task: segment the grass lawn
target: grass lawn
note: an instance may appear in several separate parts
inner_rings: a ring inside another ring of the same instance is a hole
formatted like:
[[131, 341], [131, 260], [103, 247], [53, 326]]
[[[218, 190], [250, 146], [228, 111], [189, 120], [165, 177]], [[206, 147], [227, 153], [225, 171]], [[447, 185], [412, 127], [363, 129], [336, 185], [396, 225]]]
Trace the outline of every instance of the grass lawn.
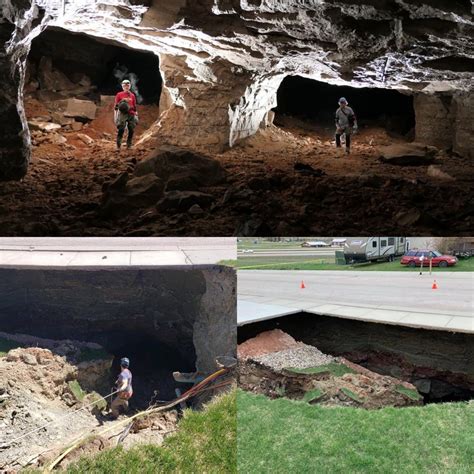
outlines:
[[93, 458], [84, 458], [74, 465], [68, 467], [67, 472], [75, 474], [90, 473], [104, 474], [163, 473], [205, 472], [210, 473], [237, 473], [236, 444], [236, 390], [215, 398], [203, 411], [187, 410], [179, 423], [178, 431], [166, 439], [162, 446], [150, 445], [141, 445], [125, 450], [120, 447], [104, 451]]
[[271, 400], [261, 395], [255, 395], [239, 390], [237, 395], [238, 415], [238, 469], [240, 473], [381, 473], [472, 473], [474, 464], [474, 402], [450, 403], [404, 408], [386, 408], [378, 410], [368, 410], [346, 407], [330, 408], [284, 399]]
[[2, 357], [6, 355], [10, 350], [21, 346], [21, 344], [15, 341], [3, 338], [0, 337], [0, 357]]
[[[330, 270], [351, 271], [355, 270], [360, 271], [393, 271], [416, 272], [420, 272], [420, 267], [412, 268], [400, 264], [399, 259], [392, 262], [383, 262], [367, 263], [352, 265], [338, 265], [334, 263], [330, 263], [320, 258], [316, 258], [312, 260], [294, 258], [288, 257], [285, 259], [275, 260], [275, 257], [245, 257], [247, 258], [238, 259], [236, 268], [241, 269], [283, 270]], [[432, 272], [474, 272], [474, 258], [460, 260], [455, 266], [445, 268], [433, 267]], [[425, 266], [422, 271], [429, 271]]]

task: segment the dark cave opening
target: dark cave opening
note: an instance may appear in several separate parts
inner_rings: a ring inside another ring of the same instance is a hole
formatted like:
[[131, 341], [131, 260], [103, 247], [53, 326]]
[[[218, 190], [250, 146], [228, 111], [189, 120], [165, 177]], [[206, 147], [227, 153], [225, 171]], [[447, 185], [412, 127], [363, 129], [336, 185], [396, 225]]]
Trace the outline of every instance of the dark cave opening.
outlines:
[[183, 351], [152, 338], [144, 335], [130, 338], [127, 333], [127, 342], [113, 344], [109, 349], [115, 357], [111, 371], [110, 383], [112, 387], [120, 371], [120, 358], [125, 357], [130, 358], [130, 367], [133, 377], [133, 383], [134, 395], [130, 403], [131, 409], [145, 409], [149, 406], [151, 399], [155, 402], [159, 400], [171, 400], [177, 397], [174, 389], [178, 388], [182, 392], [186, 391], [192, 385], [176, 382], [173, 377], [173, 372], [194, 372], [196, 355], [192, 345], [187, 344], [187, 353], [183, 354]]
[[281, 83], [277, 93], [277, 102], [275, 124], [279, 125], [279, 116], [293, 116], [316, 125], [334, 127], [334, 116], [338, 106], [339, 97], [345, 97], [357, 116], [359, 127], [370, 126], [381, 126], [389, 133], [404, 136], [411, 134], [415, 125], [415, 115], [412, 96], [405, 95], [395, 90], [368, 88], [357, 88], [346, 86], [337, 86], [318, 81], [297, 76], [287, 76]]
[[[162, 87], [162, 79], [159, 68], [159, 58], [153, 53], [135, 50], [81, 33], [73, 33], [60, 28], [49, 27], [33, 41], [28, 59], [27, 82], [37, 81], [39, 89], [50, 89], [54, 80], [42, 85], [41, 76], [44, 83], [48, 78], [48, 72], [42, 71], [43, 66], [42, 58], [51, 58], [52, 69], [63, 74], [74, 84], [84, 85], [84, 75], [90, 79], [91, 86], [89, 90], [84, 91], [84, 87], [78, 87], [79, 94], [95, 101], [102, 95], [114, 95], [121, 90], [121, 81], [128, 78], [132, 83], [132, 91], [136, 93], [138, 102], [145, 105], [150, 104], [159, 104]], [[56, 91], [68, 96], [74, 95], [74, 88], [71, 87]]]
[[[324, 353], [336, 356], [341, 356], [374, 372], [407, 381], [415, 385], [423, 397], [425, 403], [438, 403], [474, 400], [474, 384], [471, 373], [474, 362], [469, 356], [469, 349], [472, 345], [473, 335], [460, 333], [454, 334], [407, 327], [378, 324], [301, 312], [299, 313], [245, 325], [238, 328], [238, 345], [265, 331], [280, 329], [299, 341], [315, 346]], [[441, 367], [440, 359], [447, 361], [451, 360], [450, 367]], [[422, 360], [425, 362], [415, 364], [413, 360]]]

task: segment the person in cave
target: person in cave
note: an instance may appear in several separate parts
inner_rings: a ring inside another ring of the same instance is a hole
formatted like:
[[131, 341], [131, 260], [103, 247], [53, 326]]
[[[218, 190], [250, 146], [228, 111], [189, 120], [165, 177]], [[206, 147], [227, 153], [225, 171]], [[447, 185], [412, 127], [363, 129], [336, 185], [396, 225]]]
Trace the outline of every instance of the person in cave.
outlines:
[[335, 135], [336, 143], [336, 147], [339, 148], [341, 147], [341, 135], [345, 133], [345, 140], [346, 154], [350, 154], [351, 138], [351, 134], [356, 132], [358, 127], [355, 114], [352, 108], [348, 106], [348, 102], [345, 97], [341, 97], [338, 102], [340, 107], [336, 111], [335, 118], [336, 130]]
[[118, 151], [120, 150], [124, 133], [126, 128], [128, 129], [127, 142], [127, 148], [131, 148], [135, 128], [138, 123], [137, 102], [135, 94], [131, 90], [131, 84], [129, 80], [126, 79], [122, 81], [122, 87], [123, 91], [116, 94], [115, 99], [115, 123], [117, 127], [117, 138], [116, 142]]
[[118, 377], [115, 385], [118, 392], [116, 398], [112, 401], [111, 408], [111, 415], [112, 419], [117, 419], [122, 409], [126, 412], [128, 409], [129, 403], [129, 399], [133, 396], [132, 379], [132, 374], [129, 368], [130, 362], [128, 358], [125, 357], [120, 360], [121, 367], [121, 371]]

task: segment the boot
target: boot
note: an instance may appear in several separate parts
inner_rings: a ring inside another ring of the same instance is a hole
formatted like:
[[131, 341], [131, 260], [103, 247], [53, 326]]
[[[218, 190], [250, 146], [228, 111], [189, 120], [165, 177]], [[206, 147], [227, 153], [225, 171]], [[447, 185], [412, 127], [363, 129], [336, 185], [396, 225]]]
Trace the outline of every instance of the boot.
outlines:
[[117, 150], [120, 150], [121, 146], [121, 139], [117, 139], [116, 146], [117, 146]]

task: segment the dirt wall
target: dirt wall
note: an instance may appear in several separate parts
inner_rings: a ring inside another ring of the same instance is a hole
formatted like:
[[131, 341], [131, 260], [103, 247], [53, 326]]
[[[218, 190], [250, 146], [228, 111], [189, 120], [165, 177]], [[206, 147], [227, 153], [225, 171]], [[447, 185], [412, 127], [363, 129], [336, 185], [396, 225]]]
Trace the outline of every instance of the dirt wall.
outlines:
[[109, 352], [128, 344], [135, 344], [144, 338], [174, 349], [185, 359], [195, 363], [198, 370], [209, 371], [215, 367], [214, 358], [219, 355], [235, 355], [236, 318], [235, 313], [235, 293], [236, 279], [234, 269], [218, 266], [201, 266], [203, 267], [115, 268], [100, 269], [82, 268], [47, 269], [39, 268], [0, 268], [0, 330], [8, 332], [20, 332], [53, 339], [73, 339], [101, 343]]

